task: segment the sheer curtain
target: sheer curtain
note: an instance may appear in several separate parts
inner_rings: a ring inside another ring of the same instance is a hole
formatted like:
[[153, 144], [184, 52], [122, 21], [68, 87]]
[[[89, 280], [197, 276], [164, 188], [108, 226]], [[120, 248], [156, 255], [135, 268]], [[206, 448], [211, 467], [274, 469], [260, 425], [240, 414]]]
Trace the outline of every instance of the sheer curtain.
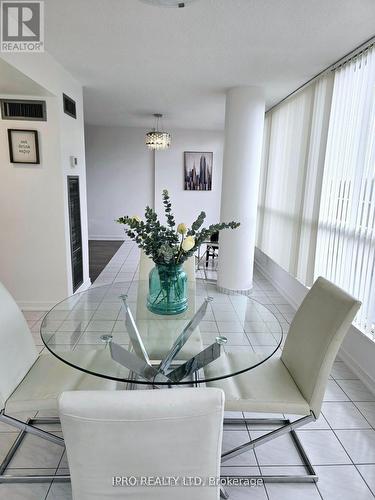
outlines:
[[373, 333], [375, 320], [375, 281], [374, 277], [375, 259], [375, 68], [375, 50], [372, 48], [335, 71], [333, 95], [323, 179], [316, 254], [315, 276], [323, 275], [360, 299], [364, 303], [356, 319], [359, 326], [369, 333]]
[[265, 128], [258, 212], [257, 246], [283, 268], [307, 285], [311, 285], [313, 278], [317, 228], [322, 177], [333, 82], [331, 74], [320, 79], [267, 114]]

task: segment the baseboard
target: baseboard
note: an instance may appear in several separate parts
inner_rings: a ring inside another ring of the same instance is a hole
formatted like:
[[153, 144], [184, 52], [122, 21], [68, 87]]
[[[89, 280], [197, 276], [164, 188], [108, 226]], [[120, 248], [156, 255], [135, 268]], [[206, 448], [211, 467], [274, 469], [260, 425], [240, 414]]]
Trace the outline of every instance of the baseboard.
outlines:
[[[52, 309], [58, 302], [58, 300], [54, 301], [18, 301], [17, 303], [20, 308], [24, 311], [48, 311]], [[90, 279], [88, 279], [77, 289], [75, 293], [83, 292], [89, 288], [92, 284]]]
[[272, 283], [272, 284], [282, 296], [286, 298], [289, 303], [294, 309], [298, 308], [307, 292], [308, 288], [306, 287], [295, 278], [288, 273], [260, 250], [256, 247], [255, 256], [255, 263], [258, 269], [265, 278]]
[[18, 301], [17, 303], [20, 309], [24, 311], [48, 311], [53, 308], [56, 304], [56, 302], [27, 301], [23, 302], [24, 301]]
[[89, 235], [88, 238], [88, 240], [107, 241], [131, 241], [124, 236], [110, 235]]
[[369, 373], [364, 371], [357, 361], [345, 350], [341, 348], [339, 352], [339, 358], [358, 376], [360, 380], [364, 383], [371, 393], [375, 394], [375, 379]]
[[283, 287], [279, 281], [274, 279], [271, 273], [266, 270], [260, 263], [256, 261], [256, 265], [258, 269], [265, 278], [272, 283], [272, 284], [281, 295], [286, 298], [288, 302], [294, 309], [298, 309], [298, 304], [294, 297], [291, 296]]

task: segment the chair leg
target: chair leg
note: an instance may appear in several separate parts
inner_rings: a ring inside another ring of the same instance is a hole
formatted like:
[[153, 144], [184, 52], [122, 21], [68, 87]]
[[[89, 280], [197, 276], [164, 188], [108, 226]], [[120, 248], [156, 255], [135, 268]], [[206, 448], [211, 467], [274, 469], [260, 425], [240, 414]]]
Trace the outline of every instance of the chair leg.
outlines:
[[[310, 422], [315, 420], [315, 416], [311, 413], [310, 415], [301, 418], [293, 422], [287, 419], [255, 419], [245, 418], [231, 419], [233, 418], [224, 419], [224, 425], [231, 425], [247, 423], [257, 424], [268, 423], [282, 426], [264, 435], [254, 439], [222, 454], [222, 464], [234, 457], [253, 449], [280, 436], [290, 433], [294, 443], [300, 455], [307, 473], [304, 475], [259, 475], [249, 476], [248, 479], [260, 479], [264, 482], [318, 482], [318, 477], [295, 431], [297, 429]], [[241, 478], [247, 478], [241, 475]]]
[[66, 482], [70, 480], [70, 475], [58, 475], [53, 474], [49, 475], [10, 475], [6, 474], [6, 470], [22, 442], [27, 433], [32, 434], [47, 440], [64, 447], [64, 440], [61, 438], [34, 426], [33, 424], [47, 424], [58, 423], [59, 419], [56, 417], [28, 419], [25, 423], [13, 417], [0, 413], [0, 421], [19, 429], [21, 431], [0, 465], [0, 483], [31, 483], [42, 482], [59, 481]]
[[225, 486], [221, 486], [220, 489], [220, 498], [226, 499], [227, 500], [229, 498], [229, 494], [225, 488], [223, 487]]
[[53, 434], [33, 426], [32, 423], [46, 424], [58, 422], [55, 420], [52, 422], [50, 418], [34, 419], [29, 419], [26, 423], [19, 420], [13, 417], [8, 416], [4, 414], [0, 414], [0, 421], [27, 432], [60, 445], [65, 447], [63, 438], [58, 437]]

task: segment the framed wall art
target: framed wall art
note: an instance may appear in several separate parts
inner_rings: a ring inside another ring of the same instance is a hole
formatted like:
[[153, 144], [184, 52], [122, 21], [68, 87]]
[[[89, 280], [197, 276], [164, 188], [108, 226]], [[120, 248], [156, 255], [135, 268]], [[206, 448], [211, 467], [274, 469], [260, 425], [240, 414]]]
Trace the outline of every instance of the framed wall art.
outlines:
[[192, 152], [188, 151], [184, 153], [184, 190], [195, 191], [207, 191], [212, 190], [212, 179], [213, 157], [213, 152]]
[[11, 163], [34, 164], [40, 164], [38, 137], [38, 131], [32, 130], [8, 129], [8, 136], [10, 160]]

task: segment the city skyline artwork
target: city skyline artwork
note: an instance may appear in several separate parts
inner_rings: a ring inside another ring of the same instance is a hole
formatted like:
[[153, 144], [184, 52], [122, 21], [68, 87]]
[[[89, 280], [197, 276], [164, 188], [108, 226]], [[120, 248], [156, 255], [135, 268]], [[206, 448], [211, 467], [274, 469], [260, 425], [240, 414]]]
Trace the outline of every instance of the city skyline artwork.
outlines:
[[213, 157], [213, 152], [184, 152], [184, 190], [195, 191], [205, 191], [212, 190], [212, 179]]

